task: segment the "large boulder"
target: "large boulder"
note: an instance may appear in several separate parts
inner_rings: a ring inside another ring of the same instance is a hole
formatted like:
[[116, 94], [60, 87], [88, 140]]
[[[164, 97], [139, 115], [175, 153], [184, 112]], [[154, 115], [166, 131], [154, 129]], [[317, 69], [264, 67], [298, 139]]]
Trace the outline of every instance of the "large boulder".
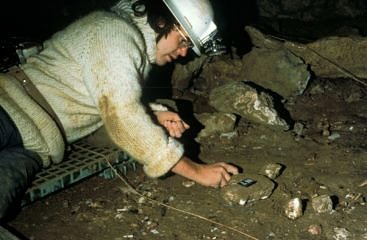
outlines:
[[307, 64], [304, 63], [302, 59], [297, 56], [286, 49], [278, 49], [272, 50], [264, 48], [253, 48], [252, 51], [247, 54], [243, 57], [241, 75], [243, 79], [247, 79], [282, 96], [283, 98], [287, 99], [303, 93], [307, 86], [311, 75], [307, 68]]
[[286, 130], [289, 127], [285, 120], [282, 119], [274, 108], [273, 98], [264, 92], [260, 92], [243, 82], [236, 81], [232, 81], [214, 89], [210, 92], [209, 99], [209, 104], [220, 112], [237, 114], [248, 121], [256, 123], [274, 126], [278, 126]]
[[253, 27], [247, 26], [246, 30], [250, 36], [252, 43], [259, 48], [265, 48], [269, 50], [288, 50], [305, 61], [310, 67], [316, 76], [328, 78], [356, 77], [363, 78], [367, 78], [367, 69], [366, 65], [367, 53], [367, 38], [353, 35], [342, 37], [327, 37], [307, 44], [303, 44], [298, 42], [288, 41], [284, 39], [276, 39], [272, 36], [268, 36], [257, 29]]

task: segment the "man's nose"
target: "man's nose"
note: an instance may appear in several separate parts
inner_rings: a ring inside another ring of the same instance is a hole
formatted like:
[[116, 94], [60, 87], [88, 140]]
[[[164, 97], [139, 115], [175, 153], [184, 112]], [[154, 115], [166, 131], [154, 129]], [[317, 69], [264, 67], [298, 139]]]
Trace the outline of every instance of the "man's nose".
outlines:
[[187, 55], [188, 49], [187, 47], [181, 47], [177, 49], [177, 52], [179, 56], [185, 57]]

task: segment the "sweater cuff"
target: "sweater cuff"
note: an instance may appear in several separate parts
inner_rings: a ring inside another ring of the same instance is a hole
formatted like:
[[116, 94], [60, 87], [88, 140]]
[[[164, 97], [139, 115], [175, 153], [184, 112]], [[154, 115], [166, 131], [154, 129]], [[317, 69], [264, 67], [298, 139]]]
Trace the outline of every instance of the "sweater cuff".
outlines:
[[155, 103], [149, 103], [149, 106], [152, 111], [168, 111], [168, 108], [165, 106], [161, 104]]
[[[170, 171], [173, 166], [182, 158], [184, 152], [183, 145], [176, 140], [170, 137], [169, 138], [168, 147], [168, 151], [164, 154], [159, 154], [158, 156], [163, 158], [161, 158], [156, 161], [149, 164], [144, 165], [144, 172], [150, 177], [155, 178], [160, 177], [164, 175], [169, 171]], [[164, 155], [165, 157], [161, 156]]]

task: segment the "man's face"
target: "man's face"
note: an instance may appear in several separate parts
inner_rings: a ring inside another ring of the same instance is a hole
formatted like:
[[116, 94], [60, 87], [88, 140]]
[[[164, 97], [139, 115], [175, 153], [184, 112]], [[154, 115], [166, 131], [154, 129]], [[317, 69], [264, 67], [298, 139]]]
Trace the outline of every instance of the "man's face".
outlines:
[[180, 56], [184, 57], [188, 54], [187, 53], [189, 47], [186, 44], [187, 38], [179, 27], [175, 27], [165, 38], [164, 36], [158, 41], [157, 45], [156, 58], [156, 64], [160, 66], [162, 66], [176, 59]]

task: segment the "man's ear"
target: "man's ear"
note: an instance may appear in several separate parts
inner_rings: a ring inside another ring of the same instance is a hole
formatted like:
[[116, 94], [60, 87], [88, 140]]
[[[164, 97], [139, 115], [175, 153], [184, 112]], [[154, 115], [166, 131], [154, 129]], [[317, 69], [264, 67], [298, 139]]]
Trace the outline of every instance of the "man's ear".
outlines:
[[163, 29], [165, 26], [166, 25], [164, 20], [161, 16], [158, 22], [158, 24], [159, 28]]

